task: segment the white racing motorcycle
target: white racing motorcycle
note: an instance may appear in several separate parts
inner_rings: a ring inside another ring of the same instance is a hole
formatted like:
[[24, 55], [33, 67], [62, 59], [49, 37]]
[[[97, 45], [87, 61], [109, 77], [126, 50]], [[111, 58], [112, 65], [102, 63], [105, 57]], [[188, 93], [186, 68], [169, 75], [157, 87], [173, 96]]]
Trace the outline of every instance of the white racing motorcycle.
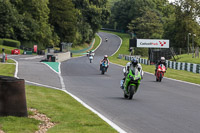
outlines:
[[89, 56], [90, 63], [92, 63], [93, 59], [93, 57], [94, 56], [90, 55]]

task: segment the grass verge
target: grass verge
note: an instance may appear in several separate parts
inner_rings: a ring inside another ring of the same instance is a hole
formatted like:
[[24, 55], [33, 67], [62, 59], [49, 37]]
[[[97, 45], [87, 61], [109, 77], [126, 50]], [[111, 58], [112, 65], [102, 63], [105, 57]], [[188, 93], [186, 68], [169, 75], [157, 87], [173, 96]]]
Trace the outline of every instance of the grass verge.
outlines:
[[[95, 35], [95, 42], [91, 50], [95, 50], [99, 45], [100, 43], [100, 39], [98, 35]], [[84, 45], [82, 46], [78, 46], [73, 48], [72, 50], [80, 50], [88, 47], [89, 45], [86, 47]], [[78, 57], [83, 56], [84, 53], [76, 53], [78, 54], [73, 54], [73, 57]], [[86, 54], [86, 51], [85, 52]]]
[[[11, 54], [11, 50], [16, 49], [18, 48], [6, 46], [2, 45], [0, 45], [0, 49], [1, 51], [3, 47], [5, 50], [6, 55], [7, 54]], [[20, 49], [20, 54], [22, 54], [24, 50]], [[1, 52], [2, 54], [2, 51]]]
[[[184, 62], [189, 63], [200, 64], [200, 58], [192, 58], [192, 54], [187, 55], [189, 54], [181, 54], [183, 55], [178, 55], [179, 59], [175, 60], [178, 62]], [[173, 60], [173, 59], [172, 58], [172, 60]]]
[[[177, 70], [168, 68], [167, 73], [166, 72], [165, 77], [171, 78], [175, 79], [189, 82], [193, 83], [200, 84], [200, 74], [196, 74], [191, 72], [189, 72], [182, 70]], [[111, 62], [125, 66], [128, 61], [120, 59], [117, 58], [119, 54], [129, 54], [128, 47], [129, 49], [128, 43], [129, 45], [129, 38], [130, 38], [129, 34], [114, 32], [106, 31], [108, 33], [111, 33], [119, 36], [123, 41], [123, 42], [120, 49], [119, 50], [114, 56], [110, 57], [109, 58]], [[153, 73], [154, 75], [155, 70], [155, 66], [153, 65], [146, 65], [142, 64], [143, 70], [147, 72]], [[101, 32], [105, 32], [105, 31], [101, 31]], [[188, 60], [189, 62], [189, 59]]]

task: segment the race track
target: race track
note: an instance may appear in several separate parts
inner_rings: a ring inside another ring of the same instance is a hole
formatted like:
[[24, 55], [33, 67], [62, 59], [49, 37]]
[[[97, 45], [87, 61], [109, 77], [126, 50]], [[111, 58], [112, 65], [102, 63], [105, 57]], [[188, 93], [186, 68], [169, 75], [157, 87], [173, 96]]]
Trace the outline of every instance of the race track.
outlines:
[[[78, 97], [83, 101], [115, 123], [127, 132], [130, 133], [200, 133], [200, 86], [192, 85], [164, 78], [161, 83], [155, 81], [154, 75], [145, 73], [144, 78], [138, 91], [131, 101], [123, 98], [123, 93], [120, 87], [120, 80], [123, 78], [122, 67], [112, 64], [110, 66], [107, 73], [105, 75], [101, 75], [99, 69], [99, 62], [103, 57], [104, 54], [108, 54], [109, 56], [116, 52], [121, 43], [119, 38], [114, 35], [106, 33], [98, 33], [102, 38], [102, 45], [96, 50], [96, 54], [93, 63], [89, 63], [87, 56], [72, 59], [62, 63], [61, 67], [62, 75], [67, 91], [68, 91]], [[108, 42], [104, 42], [106, 36], [108, 38]]]

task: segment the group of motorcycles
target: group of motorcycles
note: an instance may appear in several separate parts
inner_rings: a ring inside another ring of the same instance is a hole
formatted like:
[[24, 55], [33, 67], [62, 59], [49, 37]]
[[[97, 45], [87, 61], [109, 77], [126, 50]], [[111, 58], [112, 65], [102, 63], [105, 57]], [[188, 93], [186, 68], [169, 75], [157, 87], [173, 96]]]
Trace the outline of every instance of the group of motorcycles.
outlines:
[[[138, 69], [136, 69], [136, 68], [132, 70], [130, 69], [124, 80], [121, 80], [121, 86], [123, 86], [124, 96], [124, 98], [130, 99], [131, 100], [132, 99], [134, 94], [136, 93], [138, 89], [142, 78], [141, 73]], [[164, 73], [166, 72], [166, 69], [164, 65], [162, 64], [160, 64], [159, 66], [158, 64], [158, 68], [155, 75], [156, 76], [156, 80], [157, 82], [161, 82], [163, 77], [164, 77]], [[108, 66], [108, 62], [103, 61], [101, 65], [100, 63], [100, 69], [102, 76], [106, 71], [107, 73]], [[89, 59], [90, 63], [92, 63], [94, 57], [94, 53], [90, 53], [92, 52], [88, 53], [87, 55]], [[106, 37], [105, 41], [107, 42], [108, 40]]]
[[[121, 84], [121, 86], [125, 87], [123, 88], [124, 94], [124, 98], [131, 99], [133, 98], [133, 96], [137, 91], [140, 84], [142, 78], [140, 72], [139, 73], [138, 69], [134, 69], [136, 70], [129, 70], [129, 72], [124, 81], [122, 79]], [[164, 77], [164, 73], [166, 72], [166, 69], [164, 65], [162, 64], [157, 66], [159, 67], [158, 68], [156, 72], [156, 81], [161, 82], [163, 77]]]
[[[107, 72], [108, 66], [108, 62], [103, 61], [101, 65], [100, 63], [100, 70], [102, 75], [106, 74], [104, 73]], [[90, 62], [91, 63], [92, 63], [94, 58], [94, 54], [88, 53], [87, 55]]]

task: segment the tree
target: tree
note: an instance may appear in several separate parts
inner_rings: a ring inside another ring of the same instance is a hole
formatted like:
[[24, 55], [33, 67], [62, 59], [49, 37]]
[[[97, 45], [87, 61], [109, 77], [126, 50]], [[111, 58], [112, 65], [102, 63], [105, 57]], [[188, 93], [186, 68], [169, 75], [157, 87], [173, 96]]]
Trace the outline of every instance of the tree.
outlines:
[[77, 0], [73, 0], [74, 5], [75, 3], [75, 8], [77, 9], [79, 13], [77, 14], [78, 16], [78, 22], [77, 24], [79, 35], [82, 35], [83, 42], [90, 42], [92, 38], [94, 38], [95, 33], [101, 28], [101, 24], [107, 21], [110, 14], [110, 13], [106, 7], [107, 0], [81, 0], [83, 1]]
[[61, 42], [74, 42], [76, 33], [77, 31], [77, 12], [75, 8], [74, 9], [74, 5], [71, 0], [49, 0], [50, 17], [49, 21], [54, 27], [54, 29], [57, 34], [60, 38]]
[[8, 1], [10, 0], [4, 0], [0, 1], [0, 38], [9, 38], [16, 39], [15, 33], [14, 30], [15, 24], [16, 24], [18, 20], [17, 15], [18, 17], [18, 13], [14, 6]]
[[149, 10], [148, 10], [146, 11], [145, 11], [143, 15], [140, 17], [136, 18], [136, 19], [131, 21], [131, 23], [129, 23], [128, 28], [129, 28], [131, 32], [135, 32], [138, 38], [155, 39], [162, 38], [163, 32], [164, 32], [163, 29], [162, 19], [159, 17], [157, 13]]

